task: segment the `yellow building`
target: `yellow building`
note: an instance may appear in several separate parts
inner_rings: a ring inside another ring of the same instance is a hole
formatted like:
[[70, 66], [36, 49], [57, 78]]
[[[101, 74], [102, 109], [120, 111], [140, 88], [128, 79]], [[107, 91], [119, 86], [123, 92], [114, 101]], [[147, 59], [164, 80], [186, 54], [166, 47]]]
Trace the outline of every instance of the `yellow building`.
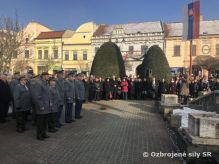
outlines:
[[[192, 54], [193, 74], [196, 75], [208, 75], [208, 70], [212, 73], [218, 73], [219, 67], [219, 20], [213, 20], [211, 21], [201, 21], [200, 26], [200, 39], [193, 40], [192, 47]], [[188, 71], [190, 59], [190, 41], [182, 41], [183, 23], [168, 23], [163, 25], [166, 32], [165, 43], [165, 53], [168, 61], [173, 73], [185, 73]]]
[[58, 70], [63, 68], [63, 51], [64, 39], [72, 37], [73, 33], [74, 32], [70, 30], [66, 30], [64, 31], [58, 31], [42, 32], [36, 37], [34, 42], [35, 46], [35, 54], [36, 52], [34, 67], [34, 73], [38, 74], [43, 72], [44, 71], [48, 71], [51, 73], [53, 73], [53, 71]]
[[33, 70], [34, 67], [35, 55], [34, 39], [42, 32], [52, 31], [51, 30], [51, 29], [37, 22], [33, 21], [27, 24], [27, 25], [23, 30], [19, 32], [19, 36], [21, 37], [22, 46], [21, 46], [17, 55], [12, 59], [11, 68], [11, 72], [13, 72], [17, 71], [25, 73], [29, 70]]
[[63, 69], [67, 71], [71, 71], [87, 73], [90, 71], [91, 66], [93, 59], [92, 52], [91, 39], [93, 34], [96, 29], [97, 28], [95, 23], [91, 22], [88, 22], [83, 24], [79, 27], [77, 29], [70, 38], [63, 38]]

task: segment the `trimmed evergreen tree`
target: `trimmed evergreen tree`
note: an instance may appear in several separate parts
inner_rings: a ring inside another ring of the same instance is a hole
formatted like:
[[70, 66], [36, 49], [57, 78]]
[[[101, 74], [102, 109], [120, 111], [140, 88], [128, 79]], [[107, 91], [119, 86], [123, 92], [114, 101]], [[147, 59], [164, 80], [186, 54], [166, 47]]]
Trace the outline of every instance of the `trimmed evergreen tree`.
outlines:
[[108, 43], [104, 43], [97, 52], [94, 58], [91, 70], [91, 74], [96, 76], [106, 78], [106, 77], [110, 77], [113, 75], [118, 76], [116, 77], [121, 77], [125, 76], [125, 68], [123, 59], [119, 48], [116, 44], [111, 42], [106, 42]]
[[146, 77], [147, 70], [151, 70], [152, 72], [152, 76], [156, 78], [158, 80], [160, 80], [164, 78], [166, 80], [170, 80], [171, 78], [171, 74], [169, 64], [164, 53], [160, 47], [156, 45], [154, 45], [148, 50], [147, 54], [145, 54], [142, 64], [137, 67], [137, 69], [136, 69], [138, 74], [141, 78]]

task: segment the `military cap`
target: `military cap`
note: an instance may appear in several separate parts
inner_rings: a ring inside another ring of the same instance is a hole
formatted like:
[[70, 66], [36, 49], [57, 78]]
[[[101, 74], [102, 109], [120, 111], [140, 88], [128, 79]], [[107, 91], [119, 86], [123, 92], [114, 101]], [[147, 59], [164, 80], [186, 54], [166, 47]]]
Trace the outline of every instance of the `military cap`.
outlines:
[[63, 74], [64, 72], [64, 70], [60, 70], [56, 71], [56, 74]]
[[19, 71], [15, 71], [14, 74], [15, 75], [20, 75], [20, 72]]
[[33, 78], [37, 78], [41, 75], [38, 74], [32, 77]]
[[45, 75], [51, 75], [47, 72], [42, 72], [41, 74], [42, 76]]
[[47, 80], [50, 81], [56, 81], [55, 77], [51, 77]]
[[79, 73], [75, 76], [80, 77], [78, 76], [83, 76], [85, 74], [81, 73]]
[[33, 70], [29, 70], [28, 69], [27, 74], [33, 75]]
[[77, 74], [73, 71], [71, 71], [66, 75], [71, 76], [75, 76]]
[[19, 80], [26, 79], [27, 80], [28, 79], [27, 75], [24, 74], [20, 76], [19, 79]]

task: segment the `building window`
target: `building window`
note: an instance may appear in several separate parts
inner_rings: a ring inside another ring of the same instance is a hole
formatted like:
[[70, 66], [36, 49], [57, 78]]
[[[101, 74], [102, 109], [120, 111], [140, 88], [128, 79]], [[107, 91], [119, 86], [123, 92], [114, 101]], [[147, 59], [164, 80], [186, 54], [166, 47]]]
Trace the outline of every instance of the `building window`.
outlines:
[[44, 50], [44, 59], [48, 59], [48, 50]]
[[129, 54], [132, 55], [133, 55], [134, 51], [134, 46], [129, 46]]
[[25, 50], [25, 58], [29, 58], [29, 50]]
[[216, 47], [216, 55], [219, 55], [219, 44], [217, 44]]
[[83, 51], [83, 60], [87, 60], [87, 51]]
[[174, 45], [174, 56], [180, 56], [180, 45], [176, 45], [175, 47]]
[[53, 50], [54, 55], [54, 59], [58, 59], [58, 50], [56, 49], [57, 50]]
[[141, 45], [141, 54], [143, 55], [147, 52], [148, 46], [144, 45]]
[[78, 58], [77, 51], [73, 51], [73, 60], [78, 60]]
[[192, 56], [196, 56], [196, 45], [192, 45]]
[[65, 60], [69, 60], [69, 52], [67, 51], [65, 51]]
[[38, 59], [42, 59], [42, 50], [38, 50]]

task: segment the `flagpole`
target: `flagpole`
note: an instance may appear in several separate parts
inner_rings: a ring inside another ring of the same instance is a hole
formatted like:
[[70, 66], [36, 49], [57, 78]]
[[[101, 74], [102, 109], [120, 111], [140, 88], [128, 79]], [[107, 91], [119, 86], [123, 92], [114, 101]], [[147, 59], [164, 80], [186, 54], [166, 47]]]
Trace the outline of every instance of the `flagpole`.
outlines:
[[189, 79], [193, 78], [192, 77], [192, 41], [193, 41], [191, 38], [190, 43], [190, 55], [189, 68]]

